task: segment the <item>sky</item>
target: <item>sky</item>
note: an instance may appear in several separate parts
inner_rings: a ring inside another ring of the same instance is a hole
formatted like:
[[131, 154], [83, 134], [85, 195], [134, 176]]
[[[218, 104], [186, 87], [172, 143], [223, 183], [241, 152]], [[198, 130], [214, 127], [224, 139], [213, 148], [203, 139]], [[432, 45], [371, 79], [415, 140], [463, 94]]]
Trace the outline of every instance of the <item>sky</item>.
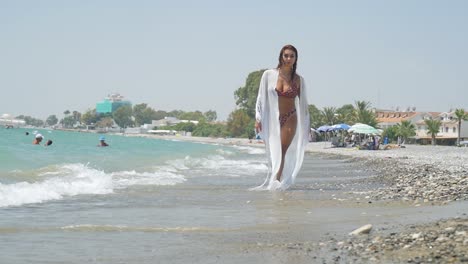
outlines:
[[185, 1], [136, 0], [132, 1], [110, 0], [51, 1], [51, 0], [0, 1], [0, 114], [23, 115], [44, 119], [53, 114], [62, 117], [65, 110], [84, 112], [93, 108], [109, 94], [118, 92], [134, 104], [145, 103], [156, 110], [217, 111], [218, 120], [226, 120], [229, 114], [236, 109], [234, 91], [243, 86], [249, 73], [257, 70], [276, 67], [280, 48], [288, 43], [298, 48], [298, 72], [305, 80], [309, 103], [320, 107], [339, 107], [359, 100], [369, 101], [373, 107], [392, 110], [416, 107], [416, 111], [448, 111], [455, 108], [468, 108], [468, 1], [397, 0], [315, 1], [238, 0], [234, 1], [211, 0]]

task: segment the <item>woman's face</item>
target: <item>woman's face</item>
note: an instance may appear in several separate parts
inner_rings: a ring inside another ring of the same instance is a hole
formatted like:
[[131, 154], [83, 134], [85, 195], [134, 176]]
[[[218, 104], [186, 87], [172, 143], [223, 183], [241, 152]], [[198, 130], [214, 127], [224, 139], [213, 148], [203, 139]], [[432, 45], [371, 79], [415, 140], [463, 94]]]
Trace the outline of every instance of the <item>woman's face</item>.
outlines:
[[285, 49], [287, 50], [284, 50], [282, 55], [283, 65], [286, 66], [292, 67], [296, 61], [296, 55], [294, 51], [290, 49]]

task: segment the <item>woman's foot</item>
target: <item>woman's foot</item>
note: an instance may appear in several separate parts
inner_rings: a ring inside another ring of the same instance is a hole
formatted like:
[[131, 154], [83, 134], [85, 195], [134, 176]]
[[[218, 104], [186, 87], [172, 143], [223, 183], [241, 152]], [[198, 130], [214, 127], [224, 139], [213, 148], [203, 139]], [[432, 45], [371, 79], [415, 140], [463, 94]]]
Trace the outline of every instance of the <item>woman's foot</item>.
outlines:
[[277, 180], [274, 180], [270, 185], [270, 190], [277, 190], [281, 188], [281, 182]]

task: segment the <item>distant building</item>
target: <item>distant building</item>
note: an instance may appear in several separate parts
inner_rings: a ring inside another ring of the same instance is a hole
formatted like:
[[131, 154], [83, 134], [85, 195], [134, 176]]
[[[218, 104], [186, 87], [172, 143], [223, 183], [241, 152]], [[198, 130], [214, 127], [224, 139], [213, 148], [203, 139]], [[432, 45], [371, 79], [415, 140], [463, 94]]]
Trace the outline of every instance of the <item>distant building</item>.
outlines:
[[151, 125], [154, 127], [168, 126], [175, 125], [179, 123], [188, 123], [188, 122], [192, 123], [196, 125], [200, 122], [199, 121], [191, 120], [180, 120], [175, 117], [166, 117], [163, 119], [157, 120], [153, 120]]
[[[415, 129], [416, 134], [413, 138], [417, 143], [430, 144], [431, 138], [430, 134], [427, 133], [427, 127], [425, 123], [425, 119], [436, 119], [441, 121], [441, 125], [439, 129], [439, 132], [436, 136], [437, 144], [450, 145], [454, 145], [458, 137], [458, 123], [456, 119], [454, 111], [446, 112], [429, 112], [399, 111], [377, 110], [376, 113], [376, 119], [380, 128], [385, 129], [401, 123], [403, 121], [410, 121], [415, 126], [416, 130]], [[461, 141], [468, 139], [468, 121], [462, 121], [460, 132]]]
[[115, 94], [111, 94], [101, 102], [96, 103], [96, 112], [101, 114], [108, 113], [112, 113], [122, 106], [126, 106], [127, 105], [131, 107], [132, 105], [130, 101], [128, 101], [124, 100], [124, 97], [117, 93], [113, 93]]
[[380, 110], [376, 110], [376, 117], [378, 124], [379, 128], [385, 129], [391, 127], [400, 123], [403, 121], [410, 121], [411, 123], [415, 123], [422, 119], [423, 117], [422, 118], [423, 113], [419, 112], [411, 111], [406, 111], [404, 112], [400, 111]]
[[8, 114], [3, 114], [0, 118], [0, 125], [7, 127], [18, 127], [25, 126], [26, 124], [25, 120], [17, 119]]
[[[429, 119], [437, 119], [441, 121], [441, 126], [439, 127], [439, 131], [436, 136], [436, 140], [438, 144], [451, 145], [455, 144], [458, 137], [458, 122], [456, 118], [454, 110], [449, 112], [431, 112], [425, 113], [422, 120], [416, 122], [416, 134], [415, 138], [422, 143], [430, 144], [429, 143], [431, 140], [431, 135], [427, 131], [427, 127], [424, 120]], [[460, 134], [461, 142], [468, 139], [468, 121], [462, 121], [461, 124]]]

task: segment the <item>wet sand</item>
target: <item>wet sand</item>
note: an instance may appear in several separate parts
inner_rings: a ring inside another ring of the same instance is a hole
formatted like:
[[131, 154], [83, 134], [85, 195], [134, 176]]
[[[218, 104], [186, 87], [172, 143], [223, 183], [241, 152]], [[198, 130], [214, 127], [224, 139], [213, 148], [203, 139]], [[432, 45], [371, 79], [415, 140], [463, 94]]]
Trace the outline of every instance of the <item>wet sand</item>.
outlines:
[[[330, 178], [314, 178], [314, 171], [321, 168], [332, 171], [333, 167], [311, 162], [306, 156], [302, 170], [295, 185], [285, 193], [276, 194], [293, 197], [298, 193], [303, 193], [303, 199], [296, 198], [283, 200], [275, 209], [281, 210], [283, 215], [292, 220], [300, 212], [308, 212], [303, 217], [309, 220], [302, 223], [292, 222], [253, 231], [259, 235], [255, 241], [244, 241], [239, 249], [242, 254], [241, 260], [251, 263], [265, 260], [269, 263], [454, 263], [467, 262], [468, 234], [468, 148], [408, 145], [401, 148], [374, 151], [360, 150], [353, 148], [331, 148], [329, 142], [309, 143], [307, 149], [308, 155], [339, 158], [343, 162], [354, 164], [353, 170], [362, 170], [362, 177], [346, 178], [342, 173], [340, 178], [333, 172], [329, 173]], [[204, 143], [264, 147], [259, 141], [242, 139], [219, 139], [175, 137], [166, 139], [177, 140], [188, 140]], [[351, 231], [365, 224], [371, 224], [372, 228], [369, 234], [350, 236]], [[310, 232], [316, 228], [323, 228], [323, 221], [328, 221], [328, 231]], [[227, 257], [230, 253], [226, 252], [222, 256]], [[222, 263], [236, 263], [228, 261]]]
[[[264, 216], [268, 211], [275, 220], [272, 224], [254, 226], [250, 229], [232, 230], [227, 236], [231, 240], [219, 250], [218, 263], [256, 263], [263, 261], [270, 263], [456, 263], [468, 261], [466, 250], [468, 246], [468, 163], [468, 148], [436, 146], [417, 146], [409, 145], [399, 149], [371, 151], [348, 148], [331, 148], [329, 142], [309, 143], [303, 167], [294, 186], [285, 192], [272, 192], [269, 197], [250, 198], [246, 203], [255, 203], [258, 214]], [[171, 140], [185, 140], [209, 144], [237, 145], [263, 147], [261, 143], [244, 139], [199, 138], [193, 137], [147, 136]], [[348, 235], [352, 230], [367, 224], [373, 225], [370, 233], [353, 236]], [[311, 155], [336, 159], [336, 165], [324, 159], [321, 163], [311, 159]], [[214, 241], [224, 241], [220, 236]]]

